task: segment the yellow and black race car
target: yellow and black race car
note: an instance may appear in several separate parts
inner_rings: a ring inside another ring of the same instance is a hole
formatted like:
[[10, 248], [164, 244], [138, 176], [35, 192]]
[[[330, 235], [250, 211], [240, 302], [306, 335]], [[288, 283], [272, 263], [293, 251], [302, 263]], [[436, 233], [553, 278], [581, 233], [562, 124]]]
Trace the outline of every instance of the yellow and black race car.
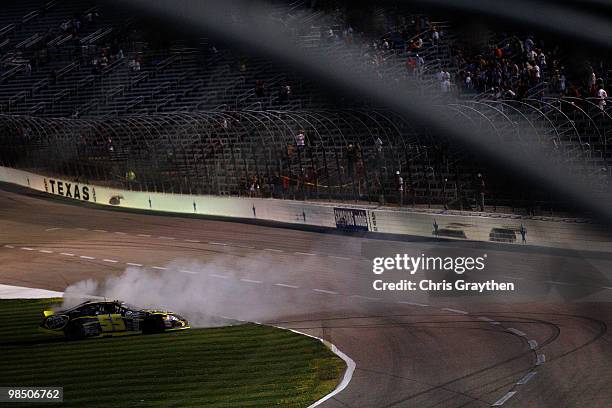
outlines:
[[43, 312], [44, 318], [40, 325], [41, 330], [57, 333], [63, 332], [68, 339], [76, 339], [113, 336], [142, 333], [147, 334], [188, 329], [189, 325], [186, 319], [173, 312], [142, 309], [131, 307], [120, 301], [88, 301], [70, 309], [57, 311], [47, 310]]

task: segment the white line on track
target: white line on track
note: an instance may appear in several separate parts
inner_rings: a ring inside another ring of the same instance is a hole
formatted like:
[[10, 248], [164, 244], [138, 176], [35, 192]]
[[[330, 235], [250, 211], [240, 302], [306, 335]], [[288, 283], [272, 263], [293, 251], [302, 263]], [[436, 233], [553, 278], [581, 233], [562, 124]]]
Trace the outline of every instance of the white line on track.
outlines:
[[154, 266], [152, 266], [152, 269], [161, 270], [166, 270], [169, 268], [164, 267]]
[[243, 245], [234, 245], [232, 246], [236, 248], [249, 249], [255, 249], [255, 247]]
[[263, 250], [265, 251], [281, 253], [285, 251], [277, 249], [269, 248], [264, 248]]
[[187, 242], [194, 243], [199, 243], [202, 241], [197, 240], [186, 239], [183, 241]]
[[414, 306], [424, 307], [428, 307], [430, 305], [413, 302], [407, 301], [397, 301], [397, 303], [402, 304], [404, 304]]
[[228, 244], [224, 243], [212, 242], [208, 242], [209, 245], [225, 246], [228, 246]]
[[337, 259], [342, 260], [351, 260], [351, 258], [340, 256], [328, 255], [329, 258]]
[[229, 277], [225, 275], [213, 274], [210, 275], [210, 276], [215, 278], [222, 279], [229, 279]]
[[516, 383], [518, 385], [523, 385], [528, 383], [537, 373], [536, 371], [532, 371], [527, 374]]
[[79, 227], [80, 228], [76, 228], [76, 230], [83, 231], [87, 231], [88, 229], [87, 228], [83, 228]]
[[544, 364], [546, 360], [545, 355], [546, 354], [539, 354], [537, 355], [536, 366], [538, 366]]
[[507, 331], [522, 337], [525, 337], [526, 335], [525, 333], [517, 329], [513, 328], [508, 328]]
[[152, 236], [148, 234], [137, 234], [137, 236], [142, 237], [146, 237], [148, 238]]
[[199, 273], [187, 270], [180, 270], [179, 272], [188, 274], [192, 274], [195, 275]]
[[612, 287], [603, 287], [603, 289], [612, 290]]
[[40, 250], [39, 252], [47, 254], [52, 254], [53, 252], [54, 251], [46, 250]]
[[465, 315], [470, 314], [466, 311], [456, 309], [448, 308], [443, 308], [440, 310], [442, 310], [454, 313]]
[[34, 249], [29, 247], [21, 247], [20, 249], [28, 251], [34, 251]]
[[15, 247], [11, 245], [4, 245], [4, 247], [12, 249], [16, 248]]
[[69, 253], [63, 252], [59, 254], [65, 256], [73, 257], [74, 255], [73, 253]]
[[571, 286], [575, 286], [574, 284], [566, 282], [552, 281], [548, 280], [550, 281], [544, 281], [544, 283], [554, 284], [556, 285]]
[[117, 260], [109, 259], [103, 259], [103, 262], [114, 263], [118, 263], [118, 261]]
[[314, 253], [297, 252], [293, 252], [297, 255], [314, 256], [318, 255]]
[[259, 284], [263, 283], [262, 281], [247, 279], [240, 279], [240, 281], [248, 283]]
[[126, 264], [130, 266], [141, 267], [144, 265], [137, 263], [133, 263], [127, 262]]
[[120, 235], [127, 235], [127, 233], [123, 232], [114, 232], [115, 234]]
[[326, 290], [320, 289], [312, 289], [314, 292], [333, 295], [338, 295], [338, 293], [333, 291]]
[[372, 297], [360, 295], [352, 295], [349, 297], [364, 299], [364, 300], [373, 301], [379, 301], [382, 299], [380, 298]]
[[97, 258], [89, 256], [85, 256], [81, 255], [83, 256], [79, 256], [80, 258], [90, 260], [94, 260]]
[[108, 231], [101, 229], [95, 229], [92, 231], [96, 232], [103, 233], [109, 232]]
[[535, 350], [538, 346], [538, 342], [537, 341], [532, 339], [533, 340], [529, 340], [528, 343], [530, 347], [531, 350]]
[[62, 228], [56, 227], [54, 228], [49, 228], [45, 230], [45, 231], [49, 232], [54, 231], [61, 229]]
[[172, 237], [160, 236], [159, 239], [166, 240], [174, 240], [177, 238]]
[[516, 391], [510, 391], [492, 405], [493, 407], [500, 406], [501, 406], [506, 402], [515, 394], [516, 394]]
[[298, 286], [286, 284], [280, 283], [275, 283], [274, 285], [276, 286], [288, 288], [296, 289], [300, 288]]

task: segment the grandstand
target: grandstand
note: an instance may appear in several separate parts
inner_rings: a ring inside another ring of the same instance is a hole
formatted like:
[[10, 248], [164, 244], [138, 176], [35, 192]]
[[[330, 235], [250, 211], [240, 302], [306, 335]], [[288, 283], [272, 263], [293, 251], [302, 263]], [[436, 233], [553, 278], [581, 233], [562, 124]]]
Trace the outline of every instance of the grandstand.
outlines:
[[[480, 173], [486, 181], [486, 210], [528, 212], [571, 210], [567, 205], [483, 160], [477, 153], [414, 120], [371, 101], [337, 95], [305, 73], [286, 64], [208, 37], [176, 32], [160, 38], [148, 16], [125, 14], [106, 2], [67, 0], [12, 2], [0, 19], [0, 141], [0, 164], [74, 178], [81, 181], [122, 186], [138, 190], [227, 195], [254, 195], [274, 198], [365, 201], [388, 205], [399, 204], [396, 172], [401, 172], [406, 188], [405, 205], [478, 210], [479, 195], [484, 193]], [[608, 146], [612, 139], [612, 105], [590, 88], [606, 89], [609, 81], [604, 66], [580, 97], [559, 90], [560, 74], [549, 56], [549, 68], [541, 67], [540, 78], [531, 77], [536, 60], [525, 73], [529, 80], [514, 83], [510, 65], [523, 59], [514, 46], [528, 36], [491, 34], [488, 48], [470, 54], [451, 21], [396, 7], [372, 7], [368, 16], [372, 23], [366, 27], [351, 19], [344, 7], [311, 7], [299, 2], [273, 4], [270, 16], [297, 47], [333, 62], [350, 61], [353, 72], [426, 95], [440, 110], [441, 115], [495, 135], [494, 143], [541, 147], [553, 161], [566, 168], [602, 193], [610, 191], [612, 155]], [[579, 78], [568, 78], [566, 88], [582, 86]]]

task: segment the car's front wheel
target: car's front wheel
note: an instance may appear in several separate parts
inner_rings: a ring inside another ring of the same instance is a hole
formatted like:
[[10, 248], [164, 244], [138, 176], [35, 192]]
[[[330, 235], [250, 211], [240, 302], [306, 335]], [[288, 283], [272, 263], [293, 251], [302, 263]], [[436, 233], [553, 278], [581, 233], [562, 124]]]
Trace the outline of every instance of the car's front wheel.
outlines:
[[163, 333], [165, 330], [165, 326], [164, 321], [162, 316], [151, 316], [153, 317], [146, 318], [143, 325], [143, 331], [142, 329], [143, 334]]

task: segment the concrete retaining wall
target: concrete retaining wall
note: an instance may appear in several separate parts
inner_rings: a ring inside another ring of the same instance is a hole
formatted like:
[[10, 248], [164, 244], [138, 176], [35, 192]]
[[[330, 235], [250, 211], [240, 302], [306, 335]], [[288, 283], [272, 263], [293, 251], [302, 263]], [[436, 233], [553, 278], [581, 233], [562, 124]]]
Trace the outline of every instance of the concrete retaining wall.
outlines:
[[0, 166], [0, 180], [66, 198], [107, 206], [157, 211], [273, 221], [292, 224], [335, 228], [351, 231], [374, 232], [427, 237], [437, 236], [449, 239], [502, 242], [522, 245], [521, 226], [526, 233], [526, 245], [534, 245], [585, 250], [612, 251], [612, 236], [602, 228], [585, 220], [544, 217], [523, 217], [505, 214], [488, 214], [445, 211], [422, 211], [337, 204], [268, 199], [169, 194], [131, 191], [73, 182]]

